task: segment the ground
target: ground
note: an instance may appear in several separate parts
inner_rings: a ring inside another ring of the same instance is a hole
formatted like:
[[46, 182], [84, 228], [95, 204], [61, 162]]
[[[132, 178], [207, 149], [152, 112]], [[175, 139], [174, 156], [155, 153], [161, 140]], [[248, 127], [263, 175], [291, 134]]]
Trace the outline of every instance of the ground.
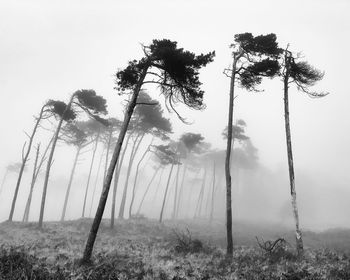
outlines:
[[[292, 231], [275, 225], [258, 226], [247, 223], [235, 223], [235, 245], [233, 258], [227, 258], [224, 248], [225, 244], [224, 224], [217, 222], [210, 224], [204, 221], [187, 220], [174, 223], [167, 220], [163, 225], [154, 220], [140, 219], [117, 221], [114, 230], [109, 229], [108, 221], [103, 221], [97, 238], [91, 265], [81, 266], [79, 262], [92, 220], [89, 218], [61, 223], [57, 222], [46, 222], [43, 230], [38, 230], [35, 223], [14, 223], [5, 222], [0, 225], [0, 279], [119, 279], [238, 279], [272, 279], [291, 280], [306, 279], [313, 280], [320, 279], [333, 280], [350, 279], [350, 230], [334, 230], [321, 233], [304, 232], [305, 255], [298, 258], [293, 249], [294, 242]], [[275, 241], [280, 237], [284, 238], [271, 251], [267, 251], [268, 240]], [[256, 238], [260, 241], [260, 247]]]

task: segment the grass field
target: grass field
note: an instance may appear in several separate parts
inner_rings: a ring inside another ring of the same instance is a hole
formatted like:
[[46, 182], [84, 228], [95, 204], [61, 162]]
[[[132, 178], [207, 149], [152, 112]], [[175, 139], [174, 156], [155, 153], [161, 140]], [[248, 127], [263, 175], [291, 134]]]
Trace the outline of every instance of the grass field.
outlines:
[[[256, 225], [240, 222], [234, 224], [235, 249], [232, 259], [225, 256], [225, 244], [224, 223], [216, 222], [210, 225], [204, 221], [183, 220], [176, 223], [166, 221], [163, 225], [154, 220], [140, 219], [117, 221], [114, 230], [109, 229], [107, 221], [103, 221], [94, 250], [92, 265], [80, 267], [79, 262], [92, 219], [61, 222], [48, 222], [42, 231], [37, 229], [35, 223], [11, 223], [5, 222], [0, 225], [0, 279], [199, 279], [286, 279], [290, 280], [307, 279], [350, 279], [350, 231], [337, 229], [318, 233], [304, 232], [305, 252], [303, 258], [297, 258], [293, 249], [294, 239], [292, 231], [277, 225]], [[267, 240], [276, 240], [281, 237], [285, 240], [270, 252], [258, 246], [257, 236], [263, 246]]]

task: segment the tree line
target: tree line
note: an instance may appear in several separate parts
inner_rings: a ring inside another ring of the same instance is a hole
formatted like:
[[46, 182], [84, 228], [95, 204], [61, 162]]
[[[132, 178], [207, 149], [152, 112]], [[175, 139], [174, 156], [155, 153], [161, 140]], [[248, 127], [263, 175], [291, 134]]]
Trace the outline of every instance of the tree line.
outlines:
[[[112, 204], [110, 216], [110, 227], [114, 228], [116, 212], [116, 196], [120, 183], [120, 175], [123, 164], [127, 167], [118, 215], [122, 220], [128, 212], [128, 217], [139, 216], [146, 197], [157, 176], [161, 179], [165, 169], [169, 169], [163, 195], [159, 217], [159, 222], [163, 222], [165, 205], [169, 199], [169, 188], [173, 178], [174, 190], [171, 218], [176, 219], [184, 202], [184, 182], [189, 173], [195, 174], [192, 179], [201, 182], [200, 191], [196, 199], [194, 217], [200, 217], [205, 210], [211, 222], [213, 218], [215, 194], [218, 190], [218, 172], [225, 172], [227, 256], [233, 255], [232, 216], [232, 165], [239, 161], [241, 166], [252, 168], [256, 162], [256, 150], [244, 130], [246, 125], [243, 120], [233, 121], [235, 93], [237, 85], [248, 91], [259, 91], [264, 78], [278, 78], [283, 85], [284, 115], [292, 210], [295, 222], [296, 247], [298, 254], [303, 254], [303, 242], [300, 228], [296, 195], [294, 167], [289, 116], [289, 89], [293, 84], [300, 91], [314, 98], [325, 97], [328, 93], [311, 91], [310, 87], [323, 78], [324, 73], [304, 61], [287, 47], [280, 48], [275, 34], [253, 36], [250, 32], [234, 35], [234, 41], [230, 47], [232, 51], [232, 62], [230, 68], [224, 69], [224, 74], [230, 79], [229, 94], [228, 123], [222, 134], [227, 144], [225, 150], [213, 150], [200, 133], [184, 133], [176, 140], [171, 139], [172, 127], [170, 120], [164, 117], [159, 101], [150, 97], [145, 88], [149, 84], [156, 85], [164, 99], [167, 109], [173, 111], [184, 123], [186, 119], [177, 112], [175, 105], [179, 102], [192, 109], [204, 110], [202, 83], [199, 78], [199, 70], [214, 61], [215, 51], [198, 55], [177, 46], [177, 42], [165, 39], [152, 41], [150, 45], [141, 47], [144, 55], [140, 60], [131, 60], [126, 67], [115, 74], [117, 93], [128, 96], [128, 101], [124, 109], [124, 119], [120, 120], [114, 117], [104, 117], [108, 114], [106, 100], [91, 89], [78, 90], [71, 95], [69, 101], [50, 100], [45, 102], [36, 118], [32, 131], [22, 149], [22, 160], [16, 167], [12, 165], [7, 167], [1, 186], [0, 194], [8, 173], [16, 169], [18, 175], [8, 220], [12, 222], [22, 178], [33, 147], [34, 139], [44, 120], [49, 120], [55, 127], [49, 141], [43, 149], [40, 142], [35, 147], [35, 157], [30, 188], [22, 221], [28, 222], [34, 187], [40, 172], [46, 164], [38, 225], [42, 229], [45, 210], [45, 204], [56, 146], [59, 141], [76, 148], [61, 214], [61, 221], [65, 220], [72, 184], [80, 156], [84, 153], [91, 152], [91, 159], [83, 199], [82, 218], [86, 217], [89, 203], [91, 213], [96, 189], [97, 179], [93, 185], [92, 202], [87, 202], [98, 145], [102, 144], [103, 150], [98, 161], [98, 173], [103, 166], [103, 185], [97, 208], [86, 243], [81, 263], [86, 263], [90, 261], [95, 241], [111, 187]], [[135, 199], [138, 188], [140, 172], [147, 164], [152, 165], [154, 171], [137, 205]], [[205, 185], [210, 181], [210, 187], [206, 202], [204, 202]], [[131, 192], [131, 201], [127, 210], [126, 201], [128, 192]], [[78, 120], [81, 115], [87, 116], [87, 120]], [[135, 168], [133, 183], [130, 175]], [[140, 155], [140, 147], [146, 147]], [[242, 144], [234, 148], [235, 143]]]

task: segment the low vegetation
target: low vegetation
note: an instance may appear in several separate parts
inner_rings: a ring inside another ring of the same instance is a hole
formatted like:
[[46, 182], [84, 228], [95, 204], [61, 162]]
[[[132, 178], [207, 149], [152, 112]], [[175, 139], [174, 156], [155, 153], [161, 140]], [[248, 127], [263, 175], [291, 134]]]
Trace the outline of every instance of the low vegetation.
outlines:
[[[162, 224], [146, 219], [133, 219], [126, 221], [117, 221], [115, 229], [111, 230], [107, 221], [103, 221], [91, 263], [84, 266], [80, 265], [81, 252], [91, 223], [91, 219], [81, 219], [62, 223], [54, 222], [45, 224], [44, 230], [37, 230], [37, 224], [10, 223], [6, 222], [0, 225], [0, 279], [148, 279], [270, 279], [274, 280], [323, 279], [350, 279], [350, 269], [349, 248], [340, 245], [347, 241], [349, 245], [350, 234], [343, 231], [336, 231], [321, 233], [304, 233], [306, 249], [303, 257], [296, 257], [295, 249], [291, 246], [293, 235], [293, 231], [285, 232], [284, 237], [273, 239], [265, 229], [250, 228], [247, 224], [240, 225], [241, 232], [237, 234], [237, 241], [232, 258], [227, 258], [222, 240], [224, 232], [217, 231], [218, 227], [196, 222], [191, 226], [191, 221], [183, 221], [176, 225], [168, 221]], [[265, 239], [258, 237], [259, 244], [253, 234], [263, 235]], [[282, 232], [275, 227], [274, 231]], [[339, 233], [343, 238], [338, 239]]]

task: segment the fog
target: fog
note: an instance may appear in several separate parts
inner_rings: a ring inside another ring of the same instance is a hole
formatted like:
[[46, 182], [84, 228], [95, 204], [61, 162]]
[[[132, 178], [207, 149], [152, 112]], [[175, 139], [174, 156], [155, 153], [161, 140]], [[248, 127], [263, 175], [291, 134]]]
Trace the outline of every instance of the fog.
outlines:
[[[185, 132], [201, 133], [213, 149], [226, 149], [222, 133], [227, 124], [229, 80], [222, 72], [231, 64], [230, 46], [236, 33], [249, 32], [256, 34], [275, 33], [280, 46], [284, 48], [289, 43], [291, 49], [302, 54], [311, 64], [325, 72], [323, 80], [317, 84], [316, 89], [330, 92], [325, 98], [313, 99], [291, 87], [290, 92], [290, 117], [300, 223], [302, 229], [321, 230], [334, 227], [350, 227], [350, 222], [347, 216], [350, 210], [349, 167], [350, 145], [350, 117], [347, 78], [350, 59], [343, 51], [350, 48], [349, 34], [350, 22], [348, 15], [350, 4], [347, 0], [329, 1], [264, 1], [250, 1], [246, 3], [233, 1], [153, 1], [103, 1], [97, 5], [94, 1], [61, 1], [57, 2], [37, 1], [2, 1], [0, 5], [0, 59], [0, 95], [2, 99], [0, 114], [0, 176], [4, 176], [8, 165], [21, 161], [22, 147], [34, 124], [34, 118], [46, 100], [55, 99], [67, 102], [71, 94], [78, 89], [93, 89], [107, 100], [109, 116], [122, 119], [126, 96], [119, 96], [114, 89], [114, 74], [130, 60], [143, 57], [141, 44], [148, 44], [154, 39], [168, 38], [177, 41], [179, 46], [197, 53], [216, 51], [215, 61], [200, 71], [206, 109], [202, 111], [191, 110], [180, 104], [175, 108], [191, 124], [185, 124], [178, 119], [175, 113], [166, 111], [160, 91], [153, 87], [145, 88], [152, 97], [159, 100], [173, 127], [172, 139], [176, 140]], [[249, 169], [233, 164], [233, 219], [255, 222], [271, 222], [293, 227], [293, 218], [291, 208], [283, 109], [283, 83], [277, 79], [264, 81], [261, 86], [264, 92], [248, 92], [238, 87], [235, 102], [235, 120], [242, 119], [246, 122], [245, 132], [257, 150], [257, 166]], [[74, 158], [74, 149], [61, 142], [56, 149], [49, 183], [44, 220], [59, 220]], [[203, 161], [196, 179], [196, 172], [189, 172], [185, 180], [183, 200], [178, 218], [194, 218], [205, 164], [208, 170], [200, 218], [209, 218], [210, 200], [211, 164]], [[91, 156], [91, 145], [80, 158], [68, 205], [66, 219], [80, 219]], [[170, 166], [164, 170], [157, 193], [158, 176], [144, 202], [142, 214], [148, 217], [158, 219]], [[94, 165], [87, 202], [87, 213], [93, 218], [102, 187], [103, 172], [97, 173], [98, 161], [103, 151], [99, 145]], [[223, 163], [217, 163], [214, 219], [225, 220], [225, 184]], [[0, 198], [0, 222], [8, 218], [17, 176], [17, 172], [10, 172], [7, 177]], [[29, 191], [34, 158], [34, 148], [21, 184], [14, 220], [21, 220]], [[140, 203], [142, 194], [152, 176], [154, 163], [150, 159], [148, 166], [144, 163], [139, 177], [135, 205]], [[43, 178], [40, 174], [34, 190], [30, 220], [38, 221]], [[171, 218], [175, 175], [173, 175], [165, 208], [165, 218]], [[118, 213], [127, 166], [123, 165], [118, 187], [116, 208]], [[42, 129], [34, 142], [47, 145], [51, 132]], [[152, 137], [147, 137], [136, 157], [136, 163]], [[110, 218], [111, 191], [103, 217]], [[133, 169], [129, 185], [126, 210], [129, 204], [134, 173]], [[96, 180], [96, 196], [91, 207], [92, 195]], [[44, 128], [52, 128], [49, 122], [45, 122]], [[236, 143], [235, 149], [242, 144]]]

